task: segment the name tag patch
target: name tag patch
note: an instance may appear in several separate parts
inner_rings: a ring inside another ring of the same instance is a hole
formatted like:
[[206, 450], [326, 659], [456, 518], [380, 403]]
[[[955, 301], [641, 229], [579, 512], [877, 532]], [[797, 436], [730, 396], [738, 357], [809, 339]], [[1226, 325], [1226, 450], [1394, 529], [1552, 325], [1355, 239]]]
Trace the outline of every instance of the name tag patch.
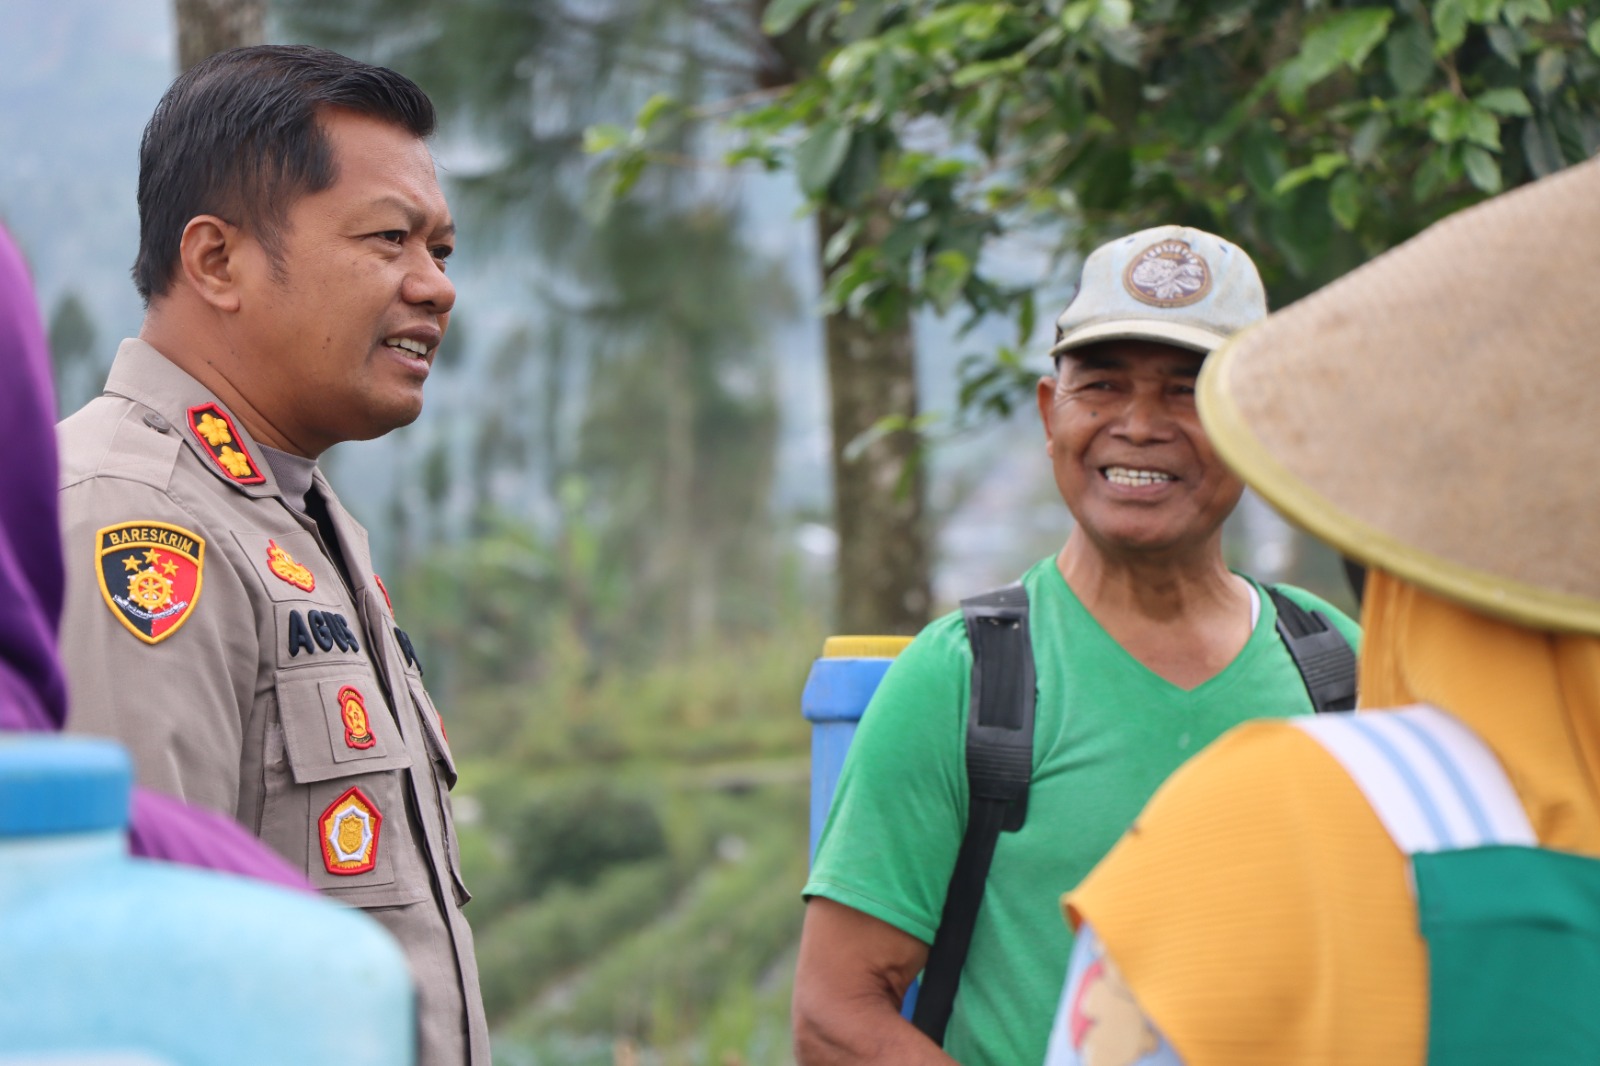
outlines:
[[352, 787], [335, 800], [320, 816], [318, 824], [319, 835], [325, 867], [330, 874], [345, 876], [369, 872], [376, 866], [380, 831], [383, 817], [377, 808], [358, 787]]
[[336, 613], [309, 609], [303, 617], [299, 610], [291, 610], [288, 617], [288, 645], [290, 658], [297, 656], [302, 650], [310, 654], [316, 654], [319, 648], [322, 652], [332, 652], [336, 647], [343, 652], [360, 652], [359, 645], [344, 616]]
[[205, 540], [188, 529], [162, 522], [138, 521], [103, 528], [96, 533], [97, 574], [104, 601], [123, 626], [145, 643], [156, 644], [173, 634], [191, 616], [201, 590]]

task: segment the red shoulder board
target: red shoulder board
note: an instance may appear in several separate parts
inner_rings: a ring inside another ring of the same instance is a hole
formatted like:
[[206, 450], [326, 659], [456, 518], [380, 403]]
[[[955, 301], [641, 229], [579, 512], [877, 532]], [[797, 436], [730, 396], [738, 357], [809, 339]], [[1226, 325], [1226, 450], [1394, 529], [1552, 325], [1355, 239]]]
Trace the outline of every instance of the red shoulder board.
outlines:
[[241, 440], [229, 416], [216, 404], [208, 403], [189, 407], [188, 420], [191, 430], [215, 465], [231, 480], [240, 484], [261, 484], [266, 478]]

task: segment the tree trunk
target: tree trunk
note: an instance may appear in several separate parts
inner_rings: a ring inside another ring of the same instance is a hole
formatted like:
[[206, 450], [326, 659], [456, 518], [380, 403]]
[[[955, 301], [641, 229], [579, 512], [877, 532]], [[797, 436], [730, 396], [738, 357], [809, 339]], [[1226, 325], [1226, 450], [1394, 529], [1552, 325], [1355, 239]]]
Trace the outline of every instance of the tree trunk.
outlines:
[[[884, 417], [894, 416], [910, 425], [917, 413], [914, 343], [909, 315], [902, 312], [883, 322], [838, 311], [827, 317], [825, 331], [831, 408], [835, 522], [839, 538], [837, 624], [840, 632], [855, 634], [913, 634], [927, 622], [930, 606], [929, 551], [923, 504], [924, 486], [918, 434], [907, 427], [880, 436], [864, 448], [851, 445]], [[826, 209], [818, 212], [819, 249], [825, 248], [842, 221]], [[874, 239], [870, 223], [863, 239]]]
[[178, 55], [180, 72], [187, 70], [208, 56], [231, 48], [264, 43], [266, 0], [174, 0], [178, 40]]

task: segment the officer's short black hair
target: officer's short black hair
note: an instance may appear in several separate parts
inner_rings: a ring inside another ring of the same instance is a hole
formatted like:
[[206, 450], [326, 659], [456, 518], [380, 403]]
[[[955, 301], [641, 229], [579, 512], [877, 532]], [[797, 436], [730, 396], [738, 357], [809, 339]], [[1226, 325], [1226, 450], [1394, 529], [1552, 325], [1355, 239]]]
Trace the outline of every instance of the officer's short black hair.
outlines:
[[281, 269], [281, 231], [291, 206], [299, 197], [331, 187], [337, 176], [331, 145], [317, 118], [320, 109], [336, 107], [387, 120], [423, 139], [433, 132], [437, 120], [432, 102], [414, 82], [399, 73], [316, 47], [294, 45], [239, 48], [216, 53], [177, 78], [158, 104], [141, 140], [139, 185], [140, 245], [132, 273], [144, 303], [167, 292], [177, 271], [181, 234], [192, 217], [214, 214], [253, 233]]

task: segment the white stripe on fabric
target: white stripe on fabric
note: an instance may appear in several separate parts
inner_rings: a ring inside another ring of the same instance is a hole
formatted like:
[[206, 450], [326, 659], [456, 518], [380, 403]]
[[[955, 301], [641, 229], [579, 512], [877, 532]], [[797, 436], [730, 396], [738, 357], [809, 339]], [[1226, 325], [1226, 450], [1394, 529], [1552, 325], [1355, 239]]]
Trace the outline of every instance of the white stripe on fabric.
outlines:
[[1493, 844], [1535, 844], [1535, 839], [1519, 800], [1492, 752], [1467, 727], [1437, 708], [1420, 705], [1396, 711], [1353, 715], [1327, 715], [1294, 719], [1292, 723], [1322, 744], [1357, 782], [1399, 848], [1406, 854], [1470, 848]]
[[1407, 715], [1418, 725], [1428, 730], [1450, 756], [1471, 786], [1489, 824], [1490, 831], [1487, 843], [1528, 846], [1537, 846], [1538, 841], [1522, 803], [1496, 755], [1469, 727], [1442, 709], [1424, 705]]

